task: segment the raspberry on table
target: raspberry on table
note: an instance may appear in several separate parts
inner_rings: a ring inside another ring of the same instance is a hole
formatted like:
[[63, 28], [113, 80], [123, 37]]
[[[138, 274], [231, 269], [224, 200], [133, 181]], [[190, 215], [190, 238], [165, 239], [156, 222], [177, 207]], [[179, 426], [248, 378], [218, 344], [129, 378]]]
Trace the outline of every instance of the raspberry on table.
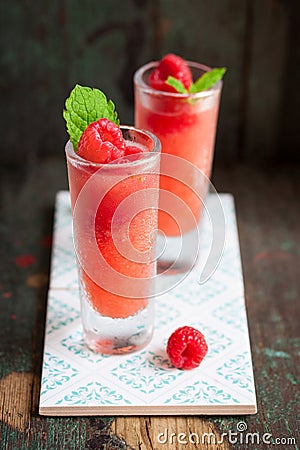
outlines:
[[203, 334], [198, 330], [189, 326], [185, 326], [179, 328], [172, 333], [167, 344], [167, 353], [172, 364], [176, 367], [182, 369], [189, 370], [199, 366], [199, 365], [207, 353], [208, 347]]
[[79, 141], [77, 154], [81, 157], [90, 161], [103, 164], [108, 163], [124, 156], [126, 148], [126, 143], [120, 129], [116, 124], [105, 118], [102, 118], [90, 124], [83, 133]]
[[173, 92], [177, 92], [175, 88], [166, 84], [167, 76], [171, 76], [182, 82], [183, 86], [188, 90], [192, 82], [192, 75], [190, 70], [185, 60], [178, 56], [170, 53], [163, 57], [156, 68], [151, 72], [149, 79], [149, 85], [154, 89], [162, 91]]

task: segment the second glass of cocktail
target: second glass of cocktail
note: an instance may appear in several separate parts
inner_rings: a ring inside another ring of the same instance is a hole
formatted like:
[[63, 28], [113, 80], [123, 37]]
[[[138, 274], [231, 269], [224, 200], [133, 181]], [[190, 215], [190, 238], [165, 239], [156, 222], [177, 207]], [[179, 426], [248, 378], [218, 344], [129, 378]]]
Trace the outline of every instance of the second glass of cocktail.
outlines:
[[[134, 76], [135, 100], [135, 126], [151, 131], [158, 137], [162, 145], [159, 215], [159, 229], [164, 235], [163, 244], [159, 250], [160, 256], [158, 264], [163, 271], [170, 268], [176, 272], [185, 271], [192, 267], [197, 258], [198, 246], [198, 227], [209, 184], [209, 180], [211, 173], [222, 83], [221, 79], [217, 80], [209, 89], [203, 89], [199, 92], [188, 92], [189, 85], [211, 71], [209, 67], [194, 62], [184, 61], [172, 54], [157, 62], [151, 62], [138, 69]], [[171, 85], [166, 85], [167, 75], [182, 75], [184, 69], [182, 92], [177, 92]], [[183, 62], [186, 66], [182, 69]], [[221, 69], [223, 74], [226, 69]], [[160, 251], [163, 246], [165, 251]]]

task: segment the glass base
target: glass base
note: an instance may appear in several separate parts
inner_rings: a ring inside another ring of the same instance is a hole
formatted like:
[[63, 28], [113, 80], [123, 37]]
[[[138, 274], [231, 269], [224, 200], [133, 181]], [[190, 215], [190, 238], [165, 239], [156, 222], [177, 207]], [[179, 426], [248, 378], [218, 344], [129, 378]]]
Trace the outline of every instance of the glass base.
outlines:
[[154, 326], [154, 299], [149, 300], [148, 305], [134, 315], [124, 318], [113, 318], [102, 315], [93, 309], [84, 292], [84, 288], [81, 288], [81, 311], [84, 334], [84, 340], [86, 345], [95, 352], [105, 354], [121, 354], [133, 352], [141, 349], [149, 343], [152, 337]]

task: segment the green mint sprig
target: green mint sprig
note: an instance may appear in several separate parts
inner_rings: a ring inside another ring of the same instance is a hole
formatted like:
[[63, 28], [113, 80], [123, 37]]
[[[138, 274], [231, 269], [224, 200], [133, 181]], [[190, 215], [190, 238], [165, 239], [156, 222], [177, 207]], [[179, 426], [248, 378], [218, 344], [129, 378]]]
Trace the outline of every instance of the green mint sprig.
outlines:
[[114, 103], [106, 98], [105, 94], [101, 91], [99, 89], [81, 86], [77, 84], [71, 92], [65, 103], [65, 109], [63, 112], [63, 116], [66, 122], [68, 132], [75, 151], [77, 150], [79, 140], [82, 134], [89, 124], [101, 118], [106, 118], [118, 125], [120, 124]]
[[184, 86], [182, 82], [174, 77], [170, 76], [169, 75], [166, 81], [166, 85], [167, 84], [171, 86], [176, 89], [177, 92], [183, 94], [188, 94], [188, 91]]
[[227, 69], [224, 67], [220, 68], [215, 68], [203, 74], [196, 82], [191, 84], [189, 91], [191, 93], [195, 93], [207, 90], [214, 86], [218, 81], [222, 79]]
[[214, 86], [218, 81], [222, 79], [225, 74], [227, 69], [224, 67], [220, 68], [215, 68], [205, 73], [197, 79], [195, 83], [191, 83], [189, 90], [186, 89], [181, 81], [171, 76], [168, 77], [166, 81], [167, 84], [175, 88], [178, 93], [185, 94], [192, 94], [207, 90]]

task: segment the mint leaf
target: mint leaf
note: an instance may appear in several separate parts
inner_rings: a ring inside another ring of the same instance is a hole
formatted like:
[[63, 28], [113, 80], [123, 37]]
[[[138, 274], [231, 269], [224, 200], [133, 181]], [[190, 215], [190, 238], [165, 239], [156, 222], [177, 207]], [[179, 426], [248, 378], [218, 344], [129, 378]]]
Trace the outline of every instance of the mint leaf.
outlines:
[[222, 79], [227, 69], [224, 67], [222, 68], [215, 68], [203, 74], [196, 82], [191, 84], [189, 91], [191, 93], [195, 93], [207, 90], [214, 86], [218, 81]]
[[196, 93], [207, 90], [214, 86], [218, 81], [222, 79], [227, 69], [224, 67], [220, 68], [215, 68], [203, 74], [196, 82], [191, 84], [188, 91], [184, 86], [182, 82], [175, 78], [171, 76], [167, 77], [166, 83], [174, 88], [178, 93], [185, 94], [192, 93], [190, 94]]
[[168, 76], [167, 80], [165, 81], [166, 83], [167, 84], [175, 88], [177, 92], [183, 94], [187, 94], [188, 92], [184, 86], [182, 82], [175, 78], [171, 76]]
[[110, 100], [108, 101], [104, 93], [99, 90], [99, 89], [81, 86], [77, 84], [71, 92], [65, 103], [65, 109], [63, 112], [63, 116], [66, 122], [68, 134], [76, 152], [78, 145], [78, 143], [83, 132], [89, 124], [101, 118], [106, 118], [119, 126], [119, 121], [117, 111], [116, 113], [114, 103]]

